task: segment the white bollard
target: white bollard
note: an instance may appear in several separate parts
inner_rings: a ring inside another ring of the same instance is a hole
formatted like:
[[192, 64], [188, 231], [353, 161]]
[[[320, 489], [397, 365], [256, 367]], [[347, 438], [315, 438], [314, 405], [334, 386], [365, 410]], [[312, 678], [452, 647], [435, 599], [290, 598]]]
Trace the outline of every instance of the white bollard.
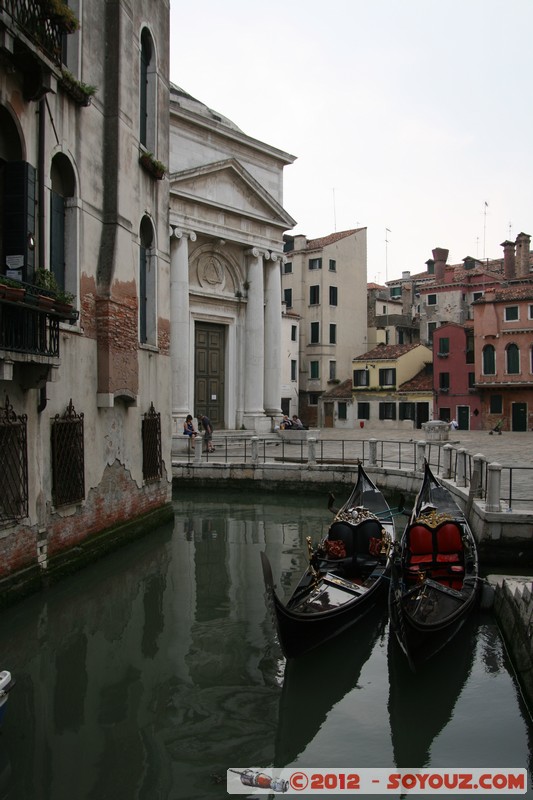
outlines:
[[456, 482], [457, 486], [462, 487], [466, 487], [467, 483], [466, 474], [466, 462], [467, 452], [465, 448], [460, 448], [457, 452]]
[[377, 464], [377, 448], [378, 440], [373, 438], [369, 440], [369, 465], [376, 466]]
[[426, 448], [426, 441], [418, 441], [416, 444], [416, 469], [419, 473], [424, 471], [425, 454]]
[[316, 452], [317, 438], [308, 438], [308, 466], [312, 466], [316, 465]]
[[258, 461], [258, 446], [259, 438], [256, 436], [251, 436], [251, 460], [252, 464], [257, 465]]
[[487, 488], [486, 511], [495, 512], [501, 512], [501, 476], [502, 466], [497, 463], [490, 463], [487, 468], [488, 472], [487, 483]]
[[443, 446], [442, 450], [443, 452], [443, 458], [442, 477], [446, 479], [451, 479], [452, 475], [452, 457], [453, 449], [452, 445], [447, 444]]

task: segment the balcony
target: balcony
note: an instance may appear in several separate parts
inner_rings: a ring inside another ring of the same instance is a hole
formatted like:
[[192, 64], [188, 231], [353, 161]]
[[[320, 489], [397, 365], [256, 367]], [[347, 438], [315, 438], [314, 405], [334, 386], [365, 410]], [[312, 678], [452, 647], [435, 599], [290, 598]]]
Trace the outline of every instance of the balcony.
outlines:
[[34, 363], [57, 366], [59, 362], [60, 350], [60, 322], [66, 321], [72, 324], [78, 317], [78, 311], [69, 306], [60, 307], [51, 293], [29, 284], [12, 281], [10, 286], [0, 283], [0, 359], [3, 363], [2, 372], [3, 379], [10, 379], [13, 362]]
[[79, 27], [79, 23], [71, 9], [59, 0], [0, 0], [0, 29], [3, 24], [10, 33], [1, 40], [2, 47], [10, 52], [18, 66], [24, 69], [27, 64], [25, 58], [32, 45], [57, 66], [61, 66], [62, 38], [64, 34], [72, 33]]

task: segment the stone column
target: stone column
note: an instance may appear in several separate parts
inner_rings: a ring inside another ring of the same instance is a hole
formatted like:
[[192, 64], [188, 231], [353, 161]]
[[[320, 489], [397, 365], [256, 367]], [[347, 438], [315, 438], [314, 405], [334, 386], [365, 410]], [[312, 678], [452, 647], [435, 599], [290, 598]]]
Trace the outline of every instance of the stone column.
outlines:
[[171, 359], [172, 377], [171, 381], [172, 401], [172, 429], [174, 434], [180, 434], [184, 418], [187, 413], [195, 413], [191, 410], [192, 400], [192, 388], [190, 384], [190, 338], [188, 240], [195, 241], [197, 235], [193, 232], [186, 232], [174, 227], [171, 231], [170, 296]]
[[244, 387], [244, 424], [247, 429], [257, 431], [261, 426], [260, 418], [266, 420], [263, 403], [264, 387], [264, 281], [263, 270], [263, 252], [255, 248], [245, 252], [248, 259], [247, 281], [248, 289], [245, 325], [245, 348]]
[[281, 416], [281, 328], [282, 324], [281, 279], [278, 256], [271, 253], [270, 260], [265, 266], [265, 323], [264, 380], [264, 406], [266, 414], [271, 417]]

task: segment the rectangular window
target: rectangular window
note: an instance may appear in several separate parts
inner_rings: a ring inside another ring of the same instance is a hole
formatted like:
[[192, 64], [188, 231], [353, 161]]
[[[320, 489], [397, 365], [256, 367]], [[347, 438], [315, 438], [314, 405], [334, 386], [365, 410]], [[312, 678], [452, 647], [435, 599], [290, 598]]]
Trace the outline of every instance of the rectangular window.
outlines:
[[396, 403], [390, 402], [380, 402], [379, 405], [379, 419], [384, 420], [396, 420]]
[[365, 387], [369, 385], [369, 371], [365, 369], [358, 369], [353, 371], [353, 383], [354, 387]]
[[519, 306], [508, 306], [510, 307], [505, 307], [504, 312], [504, 321], [515, 321], [519, 320]]
[[528, 317], [529, 319], [533, 319], [533, 304], [529, 304], [528, 309]]
[[291, 341], [297, 342], [297, 327], [296, 325], [292, 325], [291, 328]]
[[450, 387], [450, 373], [446, 372], [441, 372], [439, 376], [439, 388], [442, 389], [448, 390]]
[[336, 380], [336, 361], [330, 361], [329, 364], [329, 380]]
[[297, 361], [293, 359], [292, 361], [291, 359], [291, 381], [296, 381], [297, 379]]
[[329, 329], [329, 343], [332, 344], [336, 344], [336, 324], [330, 324]]
[[427, 297], [427, 305], [436, 305], [437, 303], [437, 295], [435, 294], [428, 294]]
[[437, 327], [437, 323], [435, 322], [429, 322], [427, 325], [427, 333], [428, 341], [432, 343], [433, 335], [433, 334]]
[[283, 266], [283, 270], [284, 274], [291, 274], [293, 271], [293, 267], [292, 262], [286, 261]]
[[450, 348], [449, 343], [449, 337], [441, 337], [438, 343], [438, 355], [449, 355]]
[[490, 414], [503, 414], [503, 396], [494, 394], [490, 396]]
[[[84, 470], [84, 421], [83, 414], [77, 415], [71, 400], [69, 405], [61, 416], [56, 416], [51, 429], [52, 471], [52, 499], [55, 507], [81, 502], [85, 497]], [[143, 421], [143, 435], [144, 433], [144, 419]]]
[[318, 344], [320, 341], [320, 322], [312, 322], [310, 325], [310, 344]]
[[411, 402], [399, 402], [399, 420], [415, 420], [415, 404]]
[[475, 360], [474, 341], [474, 335], [473, 331], [468, 330], [466, 334], [466, 364], [474, 364]]
[[396, 368], [383, 368], [379, 370], [379, 382], [380, 386], [392, 387], [396, 385]]
[[311, 258], [313, 259], [309, 259], [309, 269], [311, 270], [315, 270], [322, 269], [322, 258]]
[[468, 388], [471, 389], [475, 388], [475, 373], [473, 372], [469, 372], [468, 375]]
[[320, 395], [316, 393], [310, 393], [309, 396], [309, 400], [308, 405], [311, 406], [317, 406]]
[[320, 375], [319, 370], [319, 361], [310, 361], [310, 379], [315, 380], [319, 379]]
[[358, 419], [366, 420], [370, 420], [370, 402], [359, 402], [357, 405], [357, 413]]
[[320, 285], [311, 285], [310, 290], [309, 301], [310, 305], [319, 305], [320, 301]]
[[284, 289], [284, 301], [287, 308], [291, 308], [292, 306], [292, 290], [291, 288], [288, 288]]
[[27, 444], [27, 421], [25, 415], [17, 415], [7, 399], [5, 407], [0, 409], [0, 447], [2, 467], [0, 471], [0, 528], [12, 525], [14, 521], [28, 516], [28, 467]]
[[337, 306], [338, 304], [338, 290], [336, 286], [330, 286], [329, 289], [329, 304], [332, 306]]
[[472, 299], [474, 301], [475, 301], [482, 298], [483, 296], [483, 292], [481, 291], [476, 291], [478, 292], [473, 292]]
[[395, 287], [391, 287], [390, 290], [390, 297], [392, 298], [396, 297], [400, 297], [402, 292], [401, 286], [397, 286]]
[[336, 270], [336, 260], [332, 259], [329, 259], [329, 271], [331, 271], [335, 272]]
[[347, 403], [342, 401], [338, 403], [337, 407], [338, 411], [338, 419], [341, 420], [345, 421], [347, 418]]

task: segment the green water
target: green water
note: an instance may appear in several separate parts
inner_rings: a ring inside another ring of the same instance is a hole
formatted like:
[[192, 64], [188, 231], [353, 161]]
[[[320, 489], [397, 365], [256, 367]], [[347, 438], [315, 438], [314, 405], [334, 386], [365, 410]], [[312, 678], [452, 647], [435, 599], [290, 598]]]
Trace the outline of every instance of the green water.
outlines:
[[17, 679], [0, 735], [0, 798], [12, 800], [197, 800], [226, 797], [226, 768], [250, 766], [354, 767], [529, 767], [532, 726], [492, 617], [476, 617], [440, 663], [413, 677], [389, 645], [386, 612], [375, 614], [352, 632], [285, 669], [265, 602], [259, 553], [266, 548], [281, 596], [288, 596], [303, 568], [305, 536], [317, 539], [331, 521], [324, 498], [213, 493], [197, 492], [175, 498], [175, 524], [166, 526], [0, 615], [0, 669], [9, 668]]

